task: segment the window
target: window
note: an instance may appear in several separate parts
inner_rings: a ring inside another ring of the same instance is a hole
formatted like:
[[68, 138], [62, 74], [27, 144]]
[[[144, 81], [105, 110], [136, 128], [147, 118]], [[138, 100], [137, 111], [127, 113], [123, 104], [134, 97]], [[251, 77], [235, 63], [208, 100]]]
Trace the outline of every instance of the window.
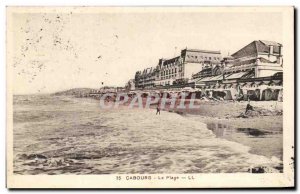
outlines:
[[197, 59], [197, 56], [194, 57]]
[[209, 57], [209, 60], [211, 60], [211, 57]]
[[175, 75], [177, 72], [177, 68], [175, 68]]
[[174, 73], [172, 68], [172, 75]]

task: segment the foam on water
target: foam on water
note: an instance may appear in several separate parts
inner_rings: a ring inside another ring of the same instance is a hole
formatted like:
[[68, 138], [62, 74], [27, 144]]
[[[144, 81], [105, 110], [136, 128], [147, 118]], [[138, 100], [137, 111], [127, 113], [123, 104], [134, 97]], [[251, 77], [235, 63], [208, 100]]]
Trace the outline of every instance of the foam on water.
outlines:
[[159, 115], [155, 115], [155, 110], [125, 109], [101, 110], [95, 101], [62, 97], [48, 96], [44, 97], [34, 97], [35, 100], [18, 102], [15, 98], [14, 107], [14, 172], [20, 174], [97, 174], [120, 173], [193, 173], [216, 172], [247, 172], [250, 167], [263, 166], [271, 168], [278, 165], [279, 161], [248, 153], [250, 148], [234, 142], [218, 138], [202, 123], [194, 119], [190, 119], [173, 113], [163, 112]]

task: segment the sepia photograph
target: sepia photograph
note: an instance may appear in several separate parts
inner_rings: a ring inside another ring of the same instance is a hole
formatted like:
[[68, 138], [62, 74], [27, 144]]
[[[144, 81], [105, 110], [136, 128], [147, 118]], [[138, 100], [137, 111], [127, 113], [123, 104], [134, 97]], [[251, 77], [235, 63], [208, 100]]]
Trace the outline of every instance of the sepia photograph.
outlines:
[[294, 22], [294, 7], [107, 7], [36, 7], [8, 6], [6, 12], [7, 125], [7, 188], [193, 188], [294, 187]]

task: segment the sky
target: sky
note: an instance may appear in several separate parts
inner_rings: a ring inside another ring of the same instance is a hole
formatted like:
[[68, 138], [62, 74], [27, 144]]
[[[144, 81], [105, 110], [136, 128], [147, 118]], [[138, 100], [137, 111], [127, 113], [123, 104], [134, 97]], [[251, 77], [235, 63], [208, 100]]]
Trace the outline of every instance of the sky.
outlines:
[[12, 48], [9, 65], [13, 70], [13, 94], [50, 93], [67, 89], [80, 87], [99, 88], [102, 84], [110, 86], [124, 86], [127, 81], [133, 78], [136, 71], [149, 67], [157, 66], [159, 58], [171, 58], [180, 54], [182, 48], [213, 50], [220, 50], [223, 57], [233, 53], [255, 40], [269, 40], [282, 43], [282, 14], [278, 12], [259, 13], [251, 12], [200, 12], [180, 12], [164, 10], [154, 11], [131, 11], [127, 12], [117, 11], [106, 12], [102, 10], [90, 12], [75, 11], [75, 10], [66, 11], [55, 10], [50, 12], [43, 11], [37, 12], [17, 12], [12, 14], [10, 27], [7, 32], [14, 38], [8, 39], [8, 45]]

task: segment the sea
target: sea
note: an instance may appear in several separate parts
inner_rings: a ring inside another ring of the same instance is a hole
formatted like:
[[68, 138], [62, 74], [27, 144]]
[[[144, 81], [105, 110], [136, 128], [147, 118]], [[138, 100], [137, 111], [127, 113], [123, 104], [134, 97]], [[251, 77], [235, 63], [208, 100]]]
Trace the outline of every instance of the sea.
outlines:
[[276, 157], [268, 157], [254, 154], [249, 152], [250, 148], [242, 144], [219, 137], [203, 123], [185, 116], [163, 110], [160, 115], [156, 115], [156, 109], [130, 109], [126, 108], [110, 109], [101, 109], [97, 100], [86, 98], [77, 98], [65, 96], [43, 95], [15, 95], [13, 99], [13, 137], [14, 173], [30, 175], [43, 174], [51, 175], [66, 174], [153, 174], [208, 173], [249, 173], [254, 168], [261, 168], [268, 169], [268, 172], [278, 172], [277, 167], [282, 165], [282, 161]]

